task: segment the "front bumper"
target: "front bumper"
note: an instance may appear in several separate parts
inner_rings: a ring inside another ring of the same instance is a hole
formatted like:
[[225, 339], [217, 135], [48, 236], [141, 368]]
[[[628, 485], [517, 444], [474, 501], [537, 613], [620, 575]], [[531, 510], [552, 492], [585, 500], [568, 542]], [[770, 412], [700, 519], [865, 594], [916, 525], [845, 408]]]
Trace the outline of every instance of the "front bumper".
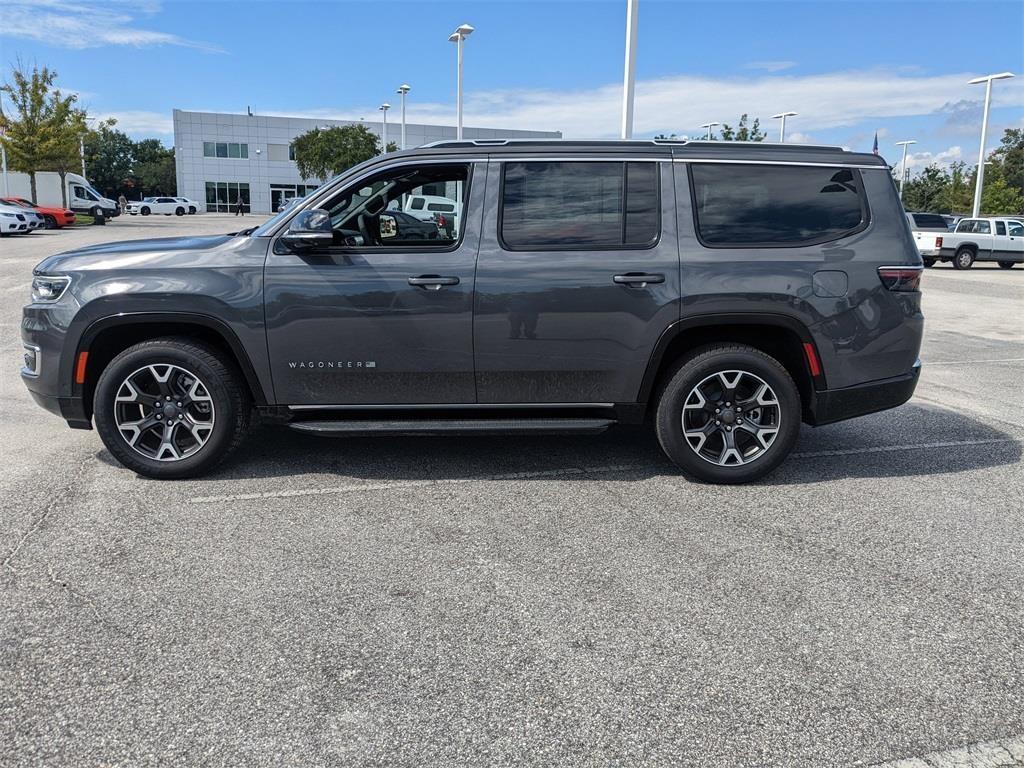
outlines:
[[30, 381], [26, 376], [24, 379], [30, 395], [36, 404], [48, 411], [63, 418], [71, 428], [88, 430], [92, 429], [91, 419], [86, 415], [83, 398], [79, 397], [60, 397], [43, 393], [33, 389]]
[[817, 391], [813, 395], [808, 422], [816, 426], [828, 424], [893, 408], [906, 403], [913, 395], [920, 376], [921, 364], [919, 359], [908, 374], [840, 389]]

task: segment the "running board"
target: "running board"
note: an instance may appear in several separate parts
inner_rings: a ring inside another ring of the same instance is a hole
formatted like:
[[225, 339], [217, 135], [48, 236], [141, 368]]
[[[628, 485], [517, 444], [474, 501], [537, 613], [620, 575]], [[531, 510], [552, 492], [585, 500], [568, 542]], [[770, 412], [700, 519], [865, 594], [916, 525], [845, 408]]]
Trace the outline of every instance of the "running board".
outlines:
[[289, 427], [298, 431], [326, 436], [344, 436], [367, 435], [390, 436], [446, 434], [582, 434], [603, 432], [615, 423], [613, 419], [591, 418], [537, 418], [533, 419], [457, 419], [301, 421], [288, 423]]

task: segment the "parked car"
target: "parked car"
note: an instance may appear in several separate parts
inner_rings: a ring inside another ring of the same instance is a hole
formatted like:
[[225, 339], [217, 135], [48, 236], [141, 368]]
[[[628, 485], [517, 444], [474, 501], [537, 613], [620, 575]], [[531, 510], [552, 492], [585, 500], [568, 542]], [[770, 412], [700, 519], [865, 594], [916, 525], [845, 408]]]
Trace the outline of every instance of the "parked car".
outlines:
[[448, 197], [433, 195], [410, 195], [406, 201], [404, 211], [422, 221], [432, 222], [436, 224], [441, 232], [451, 240], [458, 236], [459, 224], [461, 213], [461, 203]]
[[29, 231], [29, 225], [27, 219], [27, 213], [19, 206], [0, 204], [0, 235], [19, 234], [25, 233]]
[[[85, 177], [74, 173], [66, 173], [62, 179], [60, 173], [49, 171], [36, 171], [35, 176], [36, 186], [34, 197], [39, 206], [64, 210], [66, 203], [66, 208], [78, 213], [90, 215], [94, 218], [110, 218], [120, 215], [120, 209], [115, 201], [104, 197], [91, 184]], [[10, 192], [6, 193], [14, 197], [27, 198], [31, 186], [28, 174], [16, 172], [8, 172]]]
[[922, 258], [925, 267], [932, 267], [939, 257], [943, 242], [944, 235], [949, 231], [942, 215], [925, 213], [907, 213], [907, 219], [910, 224], [915, 243]]
[[186, 207], [186, 212], [191, 215], [193, 215], [205, 209], [204, 205], [194, 200], [184, 197], [174, 197], [173, 199]]
[[54, 229], [75, 224], [76, 213], [69, 209], [34, 205], [30, 200], [14, 197], [0, 198], [0, 203], [33, 210], [43, 218], [43, 227], [47, 229]]
[[[816, 426], [898, 406], [910, 398], [918, 381], [923, 323], [919, 282], [923, 268], [887, 166], [879, 156], [811, 146], [679, 141], [538, 141], [448, 142], [363, 162], [256, 228], [229, 235], [112, 243], [51, 256], [37, 265], [21, 328], [26, 359], [21, 375], [36, 402], [78, 428], [96, 427], [109, 452], [126, 467], [152, 478], [177, 478], [206, 473], [243, 442], [255, 413], [306, 434], [344, 436], [363, 434], [597, 433], [617, 423], [653, 423], [663, 450], [683, 471], [706, 482], [735, 483], [758, 479], [780, 464], [795, 445], [802, 421]], [[458, 190], [458, 209], [467, 213], [456, 241], [401, 239], [393, 202], [441, 188]]]
[[29, 233], [33, 232], [38, 229], [45, 227], [45, 221], [42, 215], [33, 207], [27, 207], [20, 205], [5, 204], [12, 208], [17, 210], [23, 215], [26, 226], [24, 232]]
[[957, 224], [955, 232], [944, 236], [940, 252], [939, 261], [951, 261], [956, 269], [968, 269], [977, 261], [996, 261], [1001, 268], [1008, 269], [1019, 263], [1024, 262], [1024, 221], [1012, 217], [965, 218]]
[[132, 215], [141, 215], [146, 216], [152, 214], [175, 215], [181, 216], [186, 214], [185, 204], [172, 197], [147, 197], [139, 201], [130, 201], [126, 208], [126, 212]]

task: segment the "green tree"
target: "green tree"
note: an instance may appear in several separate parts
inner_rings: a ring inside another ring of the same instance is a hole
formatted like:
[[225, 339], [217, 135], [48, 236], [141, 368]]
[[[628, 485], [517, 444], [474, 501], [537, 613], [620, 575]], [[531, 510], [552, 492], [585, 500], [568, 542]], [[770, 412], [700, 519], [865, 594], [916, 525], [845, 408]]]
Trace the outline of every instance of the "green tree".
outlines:
[[723, 124], [720, 133], [722, 140], [729, 141], [739, 141], [762, 142], [766, 139], [766, 135], [760, 128], [759, 118], [755, 118], [752, 123], [748, 125], [748, 114], [742, 114], [736, 127], [735, 128], [727, 124]]
[[990, 180], [986, 177], [982, 194], [980, 214], [984, 216], [1017, 215], [1024, 212], [1024, 197], [1018, 189], [1009, 186], [1004, 179], [998, 178]]
[[53, 94], [52, 105], [52, 113], [44, 131], [43, 160], [40, 170], [56, 171], [60, 177], [61, 182], [62, 206], [68, 207], [66, 178], [67, 173], [79, 169], [81, 160], [81, 138], [87, 130], [85, 111], [75, 107], [76, 96], [63, 97], [59, 90]]
[[110, 197], [116, 197], [130, 174], [134, 161], [135, 143], [123, 132], [115, 128], [116, 120], [110, 119], [100, 123], [85, 135], [85, 157], [89, 178], [93, 183], [94, 187]]
[[84, 129], [84, 114], [74, 107], [77, 97], [73, 95], [66, 96], [52, 86], [58, 74], [47, 68], [33, 67], [30, 73], [19, 64], [12, 69], [11, 81], [0, 86], [0, 92], [8, 95], [13, 107], [13, 114], [0, 113], [0, 129], [10, 168], [30, 175], [31, 200], [37, 201], [36, 172], [42, 170], [58, 170], [66, 165], [68, 147], [78, 142], [74, 132]]
[[910, 211], [920, 211], [949, 213], [953, 211], [943, 209], [943, 205], [946, 191], [952, 182], [950, 172], [933, 165], [925, 168], [921, 173], [907, 181], [904, 187], [903, 202], [906, 209]]
[[380, 144], [377, 136], [363, 125], [350, 125], [323, 129], [316, 128], [295, 138], [292, 142], [296, 162], [299, 173], [305, 179], [327, 180], [353, 166], [370, 159], [380, 153]]
[[[1001, 177], [1010, 188], [1018, 190], [1024, 196], [1024, 129], [1012, 128], [1005, 131], [999, 147], [991, 153], [990, 158], [997, 167]], [[986, 178], [990, 172], [986, 169]]]
[[159, 195], [176, 195], [176, 173], [174, 155], [174, 150], [166, 147], [157, 139], [146, 139], [134, 143], [133, 152], [133, 174], [135, 183], [148, 193]]

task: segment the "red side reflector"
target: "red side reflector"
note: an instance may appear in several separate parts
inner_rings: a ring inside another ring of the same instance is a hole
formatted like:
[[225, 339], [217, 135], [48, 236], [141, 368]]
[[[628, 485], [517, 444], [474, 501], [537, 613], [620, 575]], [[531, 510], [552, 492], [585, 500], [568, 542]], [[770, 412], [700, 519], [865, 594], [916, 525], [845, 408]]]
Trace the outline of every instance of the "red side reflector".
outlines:
[[88, 351], [83, 351], [79, 353], [75, 370], [75, 384], [84, 384], [86, 379], [86, 375], [88, 355]]
[[914, 292], [919, 290], [923, 267], [878, 267], [878, 274], [883, 284], [888, 290], [896, 292]]
[[817, 357], [815, 349], [812, 343], [804, 342], [803, 346], [810, 372], [813, 378], [821, 375], [821, 369], [819, 361]]

